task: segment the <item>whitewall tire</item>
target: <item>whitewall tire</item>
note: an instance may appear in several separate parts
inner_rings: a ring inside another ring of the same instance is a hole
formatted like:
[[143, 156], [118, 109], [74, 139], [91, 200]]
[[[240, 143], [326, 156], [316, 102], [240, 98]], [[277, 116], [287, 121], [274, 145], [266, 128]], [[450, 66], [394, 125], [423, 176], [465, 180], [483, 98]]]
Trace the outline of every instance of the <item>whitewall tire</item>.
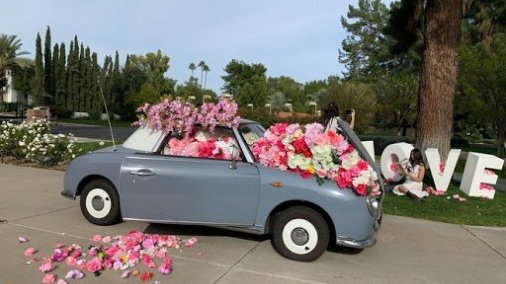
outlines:
[[81, 210], [85, 218], [91, 223], [99, 225], [109, 225], [117, 223], [121, 220], [120, 214], [119, 199], [118, 195], [113, 185], [109, 181], [102, 179], [97, 179], [86, 184], [81, 194], [80, 203]]
[[317, 259], [327, 249], [329, 241], [329, 232], [327, 223], [320, 213], [308, 207], [296, 206], [277, 213], [274, 217], [272, 231], [272, 243], [275, 250], [283, 256], [290, 259], [301, 261], [312, 261]]

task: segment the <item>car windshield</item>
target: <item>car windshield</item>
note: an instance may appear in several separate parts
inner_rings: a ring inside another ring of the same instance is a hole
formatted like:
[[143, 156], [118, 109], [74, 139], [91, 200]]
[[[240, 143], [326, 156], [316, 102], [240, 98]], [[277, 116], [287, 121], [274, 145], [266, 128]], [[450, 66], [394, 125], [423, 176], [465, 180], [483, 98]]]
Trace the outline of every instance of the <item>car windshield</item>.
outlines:
[[252, 143], [256, 140], [264, 135], [265, 131], [265, 130], [260, 124], [256, 123], [245, 123], [247, 124], [242, 124], [239, 126], [239, 130], [244, 139], [249, 147], [251, 148]]

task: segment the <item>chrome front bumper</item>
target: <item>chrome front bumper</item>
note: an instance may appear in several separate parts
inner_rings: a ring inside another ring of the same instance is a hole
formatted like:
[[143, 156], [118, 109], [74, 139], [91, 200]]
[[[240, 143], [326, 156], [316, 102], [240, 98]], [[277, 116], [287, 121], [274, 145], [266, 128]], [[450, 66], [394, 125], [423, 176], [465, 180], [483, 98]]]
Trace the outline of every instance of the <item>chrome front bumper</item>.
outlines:
[[368, 247], [373, 245], [377, 242], [375, 238], [371, 239], [368, 239], [360, 241], [350, 238], [338, 237], [336, 241], [336, 245], [360, 249]]

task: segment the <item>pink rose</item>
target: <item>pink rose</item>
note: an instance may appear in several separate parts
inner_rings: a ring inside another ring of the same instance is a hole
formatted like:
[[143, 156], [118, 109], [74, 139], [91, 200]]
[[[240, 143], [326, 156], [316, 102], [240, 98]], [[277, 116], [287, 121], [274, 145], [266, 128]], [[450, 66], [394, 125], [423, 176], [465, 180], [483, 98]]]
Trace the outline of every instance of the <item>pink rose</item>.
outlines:
[[42, 278], [42, 282], [47, 284], [48, 283], [54, 283], [56, 279], [54, 275], [52, 274], [47, 274]]
[[93, 236], [93, 241], [97, 242], [101, 242], [102, 240], [102, 236], [98, 234], [97, 234]]
[[34, 248], [28, 248], [24, 251], [24, 255], [27, 256], [33, 256], [33, 254], [34, 254], [38, 251]]
[[46, 262], [39, 266], [39, 271], [43, 272], [44, 273], [51, 271], [53, 269], [52, 264], [50, 261], [48, 262]]
[[97, 257], [96, 257], [91, 260], [92, 261], [87, 262], [86, 267], [87, 271], [93, 273], [100, 270], [102, 267], [102, 265], [100, 259]]
[[66, 260], [66, 264], [69, 266], [75, 266], [77, 261], [77, 259], [71, 256], [69, 256]]

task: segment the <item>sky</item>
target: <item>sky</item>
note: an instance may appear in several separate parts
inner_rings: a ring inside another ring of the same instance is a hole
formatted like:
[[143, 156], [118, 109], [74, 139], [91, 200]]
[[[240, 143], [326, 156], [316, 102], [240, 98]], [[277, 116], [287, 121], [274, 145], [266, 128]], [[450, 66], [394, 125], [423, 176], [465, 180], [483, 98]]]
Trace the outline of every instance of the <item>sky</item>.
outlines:
[[[249, 64], [260, 63], [267, 67], [267, 77], [289, 76], [301, 83], [316, 80], [326, 79], [329, 75], [341, 75], [345, 68], [338, 61], [338, 51], [346, 34], [340, 22], [341, 16], [346, 16], [349, 5], [357, 6], [358, 0], [257, 0], [253, 1], [239, 0], [99, 0], [53, 0], [39, 1], [18, 0], [1, 2], [0, 33], [17, 35], [22, 41], [22, 50], [30, 52], [27, 57], [34, 58], [36, 33], [40, 32], [43, 42], [47, 25], [51, 28], [52, 44], [65, 42], [68, 51], [69, 42], [77, 35], [79, 41], [97, 53], [101, 60], [107, 55], [113, 55], [118, 49], [122, 65], [126, 54], [145, 54], [159, 49], [170, 58], [168, 70], [166, 76], [177, 80], [179, 85], [187, 81], [191, 73], [188, 67], [191, 62], [197, 64], [203, 59], [210, 68], [207, 79], [207, 87], [218, 93], [222, 93], [224, 68], [231, 60], [236, 59]], [[195, 77], [201, 77], [198, 69]]]

